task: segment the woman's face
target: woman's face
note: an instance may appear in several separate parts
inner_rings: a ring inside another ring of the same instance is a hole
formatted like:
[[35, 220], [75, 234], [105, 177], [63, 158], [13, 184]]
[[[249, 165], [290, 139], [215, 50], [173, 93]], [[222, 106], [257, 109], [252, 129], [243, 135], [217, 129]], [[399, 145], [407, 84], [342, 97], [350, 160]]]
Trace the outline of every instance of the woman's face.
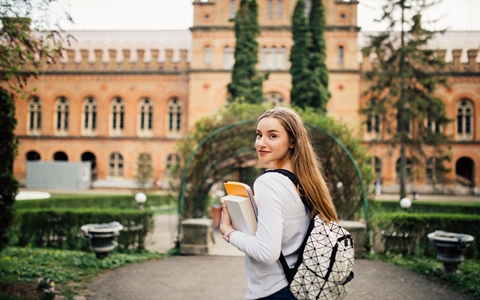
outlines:
[[276, 169], [281, 167], [278, 163], [285, 157], [290, 148], [293, 148], [287, 132], [278, 119], [271, 117], [265, 117], [258, 122], [256, 133], [256, 140], [255, 145], [260, 162], [267, 163], [273, 162]]

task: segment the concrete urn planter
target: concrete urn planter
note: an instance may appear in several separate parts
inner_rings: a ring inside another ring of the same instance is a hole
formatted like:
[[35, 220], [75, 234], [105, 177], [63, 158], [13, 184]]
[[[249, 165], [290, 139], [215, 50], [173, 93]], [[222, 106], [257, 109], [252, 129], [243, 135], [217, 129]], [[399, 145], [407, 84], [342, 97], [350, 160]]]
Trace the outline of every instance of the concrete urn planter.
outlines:
[[428, 238], [430, 242], [434, 244], [437, 249], [437, 259], [444, 263], [444, 268], [445, 273], [451, 274], [456, 273], [458, 265], [464, 260], [462, 253], [474, 240], [473, 236], [465, 234], [447, 232], [438, 230], [428, 234]]
[[97, 258], [102, 259], [107, 257], [109, 252], [113, 251], [113, 250], [117, 244], [115, 240], [118, 235], [119, 235], [119, 231], [123, 229], [123, 227], [120, 223], [116, 222], [109, 222], [111, 223], [95, 224], [89, 224], [81, 226], [81, 230], [83, 231], [86, 238], [90, 240], [91, 244], [91, 250], [95, 252]]

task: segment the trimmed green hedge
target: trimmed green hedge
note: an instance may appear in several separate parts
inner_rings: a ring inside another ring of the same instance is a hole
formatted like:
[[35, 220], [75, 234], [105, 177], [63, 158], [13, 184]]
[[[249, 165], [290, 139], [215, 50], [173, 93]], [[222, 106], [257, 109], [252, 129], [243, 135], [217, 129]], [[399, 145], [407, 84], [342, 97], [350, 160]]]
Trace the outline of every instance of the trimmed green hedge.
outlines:
[[[459, 204], [455, 203], [441, 203], [437, 202], [433, 203], [431, 202], [413, 201], [412, 205], [409, 209], [409, 213], [437, 213], [460, 214], [475, 214], [480, 215], [480, 203], [475, 203], [467, 204], [463, 203]], [[398, 201], [375, 201], [375, 209], [382, 212], [400, 212], [403, 210], [400, 206]]]
[[[130, 209], [134, 209], [137, 205], [134, 198], [134, 195], [74, 195], [54, 196], [50, 197], [52, 198], [40, 200], [23, 200], [15, 201], [14, 206], [15, 210], [29, 209], [52, 208], [67, 208], [71, 209], [82, 208], [107, 208]], [[167, 194], [165, 195], [147, 195], [147, 200], [144, 205], [145, 209], [154, 206], [168, 205], [174, 203], [175, 199], [172, 195]]]
[[480, 215], [454, 214], [427, 214], [405, 213], [377, 213], [371, 221], [375, 228], [374, 237], [376, 241], [381, 240], [384, 244], [383, 252], [417, 255], [422, 255], [433, 258], [436, 254], [436, 249], [429, 241], [427, 235], [432, 232], [439, 230], [472, 235], [475, 239], [468, 249], [464, 252], [464, 256], [468, 258], [480, 258]]
[[90, 242], [83, 237], [83, 233], [80, 229], [82, 225], [101, 223], [106, 223], [116, 221], [123, 225], [123, 229], [118, 238], [118, 246], [134, 250], [139, 250], [145, 248], [145, 238], [147, 234], [153, 230], [153, 211], [145, 210], [126, 209], [122, 210], [118, 209], [101, 209], [84, 208], [75, 210], [67, 209], [43, 209], [17, 210], [15, 223], [11, 230], [12, 236], [11, 245], [23, 247], [29, 244], [38, 247], [45, 247], [61, 249], [78, 250], [88, 250]]

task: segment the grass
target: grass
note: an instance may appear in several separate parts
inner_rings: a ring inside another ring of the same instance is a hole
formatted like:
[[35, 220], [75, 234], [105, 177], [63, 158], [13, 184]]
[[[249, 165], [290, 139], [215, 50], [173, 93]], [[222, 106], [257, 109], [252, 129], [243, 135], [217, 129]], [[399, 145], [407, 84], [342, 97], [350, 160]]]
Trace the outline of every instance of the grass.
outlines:
[[108, 269], [112, 270], [129, 264], [142, 262], [154, 259], [160, 259], [171, 255], [171, 253], [154, 253], [147, 251], [139, 253], [122, 253], [114, 252], [109, 254], [107, 258], [101, 260], [96, 258], [94, 253], [89, 253], [78, 251], [62, 250], [39, 248], [27, 248], [7, 247], [0, 254], [0, 300], [14, 300], [24, 299], [22, 295], [14, 297], [7, 295], [2, 295], [2, 290], [8, 290], [10, 284], [18, 290], [19, 284], [23, 286], [24, 291], [26, 286], [32, 287], [32, 283], [36, 285], [38, 278], [49, 278], [55, 282], [55, 287], [56, 293], [64, 295], [66, 299], [73, 299], [73, 295], [85, 295], [87, 292], [87, 287], [95, 276]]
[[472, 259], [466, 260], [459, 265], [457, 274], [445, 274], [443, 264], [434, 258], [394, 255], [377, 255], [379, 254], [370, 256], [367, 258], [376, 259], [399, 266], [417, 273], [426, 277], [430, 280], [449, 287], [457, 292], [469, 295], [474, 297], [480, 300], [480, 260], [474, 260]]

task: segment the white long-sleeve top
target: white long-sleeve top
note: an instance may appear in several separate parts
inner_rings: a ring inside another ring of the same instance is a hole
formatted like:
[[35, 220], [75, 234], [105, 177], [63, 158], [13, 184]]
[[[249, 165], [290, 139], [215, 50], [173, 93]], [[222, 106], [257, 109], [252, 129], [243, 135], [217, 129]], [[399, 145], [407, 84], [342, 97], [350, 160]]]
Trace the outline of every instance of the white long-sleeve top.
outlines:
[[260, 176], [254, 183], [254, 192], [258, 207], [258, 226], [255, 236], [236, 231], [230, 235], [230, 243], [246, 254], [245, 261], [248, 291], [245, 299], [256, 299], [273, 294], [288, 285], [281, 265], [279, 261], [280, 252], [283, 252], [289, 266], [293, 268], [298, 256], [298, 250], [305, 236], [309, 222], [309, 214], [289, 178], [279, 173], [269, 172]]

